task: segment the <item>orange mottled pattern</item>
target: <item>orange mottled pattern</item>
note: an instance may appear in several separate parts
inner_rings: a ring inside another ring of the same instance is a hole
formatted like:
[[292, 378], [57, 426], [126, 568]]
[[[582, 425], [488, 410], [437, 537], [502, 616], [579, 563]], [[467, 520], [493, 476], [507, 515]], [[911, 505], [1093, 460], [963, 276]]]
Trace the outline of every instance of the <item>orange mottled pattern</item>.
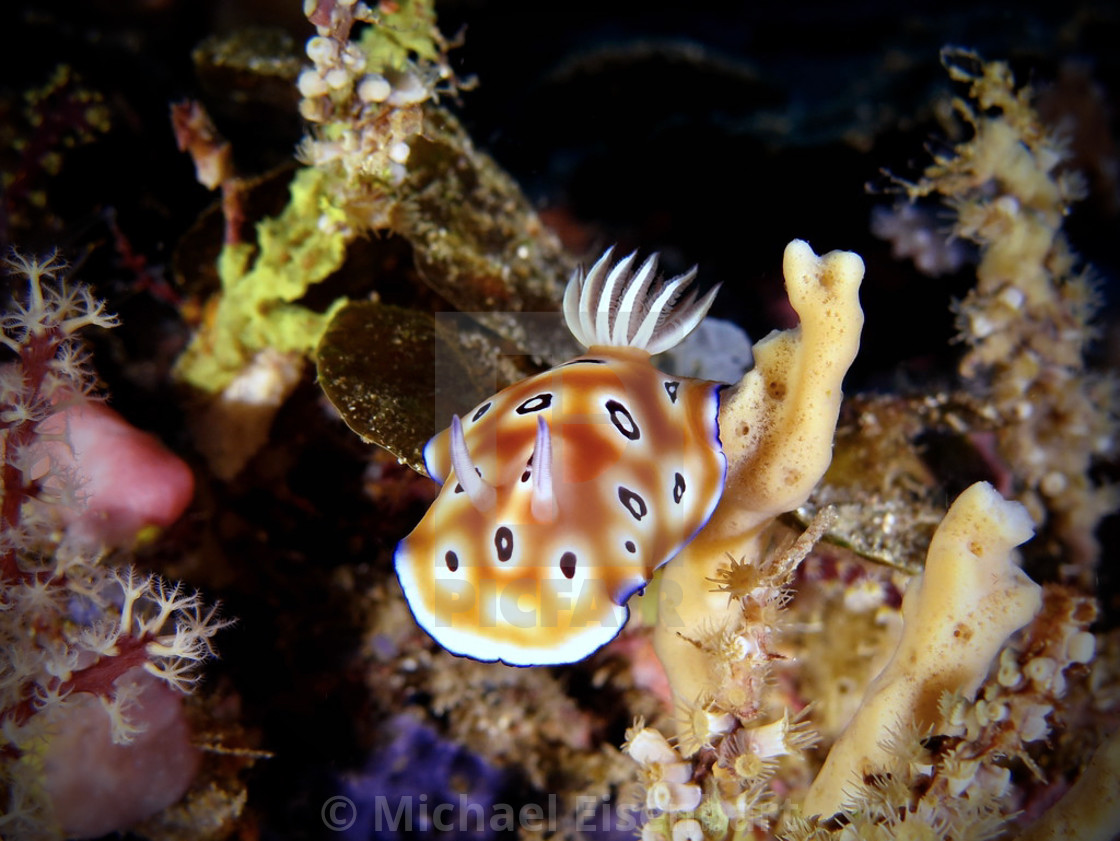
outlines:
[[[722, 491], [726, 463], [717, 440], [718, 384], [668, 375], [652, 367], [645, 352], [593, 346], [586, 355], [505, 389], [461, 418], [470, 460], [498, 494], [495, 507], [480, 513], [460, 487], [450, 463], [448, 431], [439, 434], [427, 448], [432, 475], [449, 477], [434, 504], [396, 552], [398, 573], [417, 621], [449, 650], [479, 659], [517, 663], [566, 662], [585, 656], [612, 638], [626, 621], [625, 601], [707, 521]], [[533, 485], [530, 466], [541, 415], [551, 431], [556, 519], [537, 523], [531, 512]]]

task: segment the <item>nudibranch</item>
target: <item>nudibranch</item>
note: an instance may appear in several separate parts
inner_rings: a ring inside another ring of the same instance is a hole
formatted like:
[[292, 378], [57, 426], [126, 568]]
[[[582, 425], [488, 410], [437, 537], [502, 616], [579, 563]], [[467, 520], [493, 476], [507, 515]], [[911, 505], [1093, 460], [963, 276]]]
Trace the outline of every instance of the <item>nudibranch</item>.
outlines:
[[522, 666], [568, 663], [581, 660], [615, 637], [628, 619], [627, 601], [705, 525], [721, 497], [727, 468], [718, 433], [719, 383], [670, 375], [651, 365], [651, 356], [675, 346], [702, 321], [718, 290], [682, 295], [695, 276], [695, 269], [658, 285], [656, 253], [634, 270], [634, 253], [612, 264], [612, 248], [585, 274], [577, 269], [566, 287], [563, 309], [568, 328], [588, 352], [548, 371], [513, 384], [476, 407], [431, 440], [423, 451], [428, 471], [443, 487], [427, 514], [395, 551], [396, 572], [415, 619], [437, 642], [456, 655]]

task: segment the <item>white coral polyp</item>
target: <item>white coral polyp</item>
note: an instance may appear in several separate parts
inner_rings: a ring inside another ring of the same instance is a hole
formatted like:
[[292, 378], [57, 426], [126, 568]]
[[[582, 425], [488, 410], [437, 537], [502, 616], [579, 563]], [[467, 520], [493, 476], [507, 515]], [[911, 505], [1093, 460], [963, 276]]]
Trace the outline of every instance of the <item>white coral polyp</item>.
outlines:
[[762, 759], [786, 755], [791, 752], [787, 738], [789, 731], [789, 720], [787, 714], [771, 723], [754, 728], [750, 732], [750, 742], [753, 752]]
[[338, 47], [335, 41], [329, 38], [320, 36], [314, 36], [307, 41], [306, 48], [306, 53], [309, 59], [317, 65], [325, 65], [333, 63], [338, 57]]
[[391, 80], [393, 89], [387, 100], [389, 104], [395, 107], [403, 107], [418, 104], [430, 98], [431, 92], [418, 75], [411, 72], [403, 72], [393, 76]]
[[363, 78], [358, 87], [358, 96], [363, 102], [372, 103], [381, 103], [386, 101], [392, 93], [392, 86], [385, 77], [379, 74], [369, 74]]
[[309, 68], [301, 72], [297, 80], [297, 87], [301, 95], [306, 98], [312, 98], [324, 95], [328, 92], [329, 88], [323, 75], [319, 71]]
[[672, 830], [672, 841], [703, 841], [704, 835], [700, 822], [694, 819], [685, 819], [674, 824]]
[[1071, 637], [1067, 644], [1067, 653], [1070, 660], [1075, 663], [1085, 664], [1090, 662], [1093, 658], [1096, 650], [1096, 638], [1091, 632], [1078, 632]]
[[639, 764], [645, 766], [656, 764], [672, 764], [680, 761], [680, 757], [660, 732], [652, 728], [642, 728], [631, 740], [626, 747], [626, 752]]
[[1049, 714], [1053, 712], [1053, 707], [1048, 704], [1029, 702], [1016, 711], [1016, 725], [1020, 738], [1025, 744], [1045, 738], [1051, 732], [1047, 719]]
[[678, 783], [662, 780], [651, 786], [648, 790], [646, 804], [649, 809], [661, 812], [678, 812], [691, 811], [699, 807], [702, 797], [702, 791], [698, 785], [690, 783]]

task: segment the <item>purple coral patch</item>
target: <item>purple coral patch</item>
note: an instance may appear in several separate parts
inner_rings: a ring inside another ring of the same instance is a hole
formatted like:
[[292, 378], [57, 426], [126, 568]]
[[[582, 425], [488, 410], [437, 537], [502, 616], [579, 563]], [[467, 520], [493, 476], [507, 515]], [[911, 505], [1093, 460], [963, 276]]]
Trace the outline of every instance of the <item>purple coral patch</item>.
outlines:
[[401, 714], [388, 721], [385, 730], [391, 739], [371, 754], [364, 770], [343, 778], [339, 793], [353, 803], [353, 823], [342, 836], [350, 841], [393, 841], [399, 839], [440, 839], [444, 841], [485, 841], [509, 834], [498, 817], [498, 800], [505, 783], [505, 774], [466, 748], [443, 738], [433, 729], [407, 714]]

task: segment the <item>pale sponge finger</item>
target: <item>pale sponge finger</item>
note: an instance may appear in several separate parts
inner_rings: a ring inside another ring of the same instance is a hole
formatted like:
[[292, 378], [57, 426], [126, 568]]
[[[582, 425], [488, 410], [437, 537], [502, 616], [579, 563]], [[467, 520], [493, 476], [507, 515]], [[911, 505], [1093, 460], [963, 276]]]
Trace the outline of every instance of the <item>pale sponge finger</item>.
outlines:
[[1041, 607], [1041, 590], [1015, 563], [1014, 548], [1033, 536], [1033, 524], [1023, 505], [1003, 499], [991, 485], [982, 481], [969, 487], [952, 505], [932, 538], [924, 573], [907, 588], [902, 607], [904, 626], [898, 648], [880, 675], [870, 684], [857, 714], [833, 746], [804, 803], [804, 814], [828, 817], [838, 812], [857, 795], [865, 779], [891, 769], [890, 735], [912, 725], [936, 733], [942, 725], [938, 702], [946, 691], [974, 695], [1008, 637], [1032, 620]]

